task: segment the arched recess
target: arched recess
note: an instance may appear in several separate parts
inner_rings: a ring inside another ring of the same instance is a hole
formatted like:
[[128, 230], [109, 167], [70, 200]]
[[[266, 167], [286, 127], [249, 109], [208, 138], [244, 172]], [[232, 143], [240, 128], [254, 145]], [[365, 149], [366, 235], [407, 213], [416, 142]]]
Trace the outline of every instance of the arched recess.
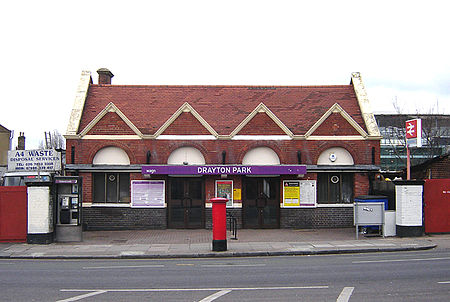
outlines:
[[349, 151], [348, 152], [345, 148], [339, 147], [333, 147], [328, 149], [327, 149], [321, 153], [318, 159], [317, 164], [318, 165], [354, 165], [354, 161], [352, 156]]
[[197, 149], [193, 147], [180, 147], [172, 152], [168, 158], [167, 164], [172, 165], [201, 165], [205, 164], [205, 159], [202, 153]]
[[95, 155], [93, 159], [93, 164], [96, 165], [130, 165], [130, 160], [126, 152], [122, 149], [118, 147], [112, 146], [108, 146], [110, 147], [105, 147], [99, 150]]
[[257, 147], [248, 151], [245, 155], [242, 161], [243, 166], [244, 165], [278, 165], [280, 164], [280, 160], [276, 152], [270, 148], [268, 147]]

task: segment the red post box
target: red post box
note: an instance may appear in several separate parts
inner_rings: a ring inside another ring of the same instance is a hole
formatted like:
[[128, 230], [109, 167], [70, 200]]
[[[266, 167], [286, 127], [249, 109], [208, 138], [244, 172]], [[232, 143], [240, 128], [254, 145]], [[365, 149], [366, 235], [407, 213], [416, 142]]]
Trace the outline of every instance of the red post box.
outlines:
[[226, 222], [226, 204], [228, 200], [227, 198], [211, 198], [212, 206], [212, 211], [213, 233], [213, 241], [212, 243], [213, 251], [227, 251]]

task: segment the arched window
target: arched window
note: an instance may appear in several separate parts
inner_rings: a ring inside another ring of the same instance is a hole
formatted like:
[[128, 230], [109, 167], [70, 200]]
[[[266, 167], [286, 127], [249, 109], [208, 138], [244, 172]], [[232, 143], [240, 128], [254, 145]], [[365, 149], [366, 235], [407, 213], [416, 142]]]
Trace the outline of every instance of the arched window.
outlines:
[[[106, 172], [93, 173], [92, 177], [93, 179], [93, 203], [104, 203], [108, 204], [115, 203], [130, 203], [130, 173], [120, 173], [115, 171], [113, 172]], [[130, 161], [126, 152], [120, 148], [112, 146], [103, 148], [96, 153], [93, 160], [93, 165], [130, 165]]]
[[243, 166], [244, 165], [278, 165], [280, 164], [280, 160], [276, 152], [271, 149], [272, 148], [264, 147], [257, 147], [253, 149], [252, 149], [246, 153], [242, 161]]
[[[351, 204], [353, 201], [353, 191], [354, 177], [353, 173], [337, 172], [318, 173], [317, 179], [318, 185], [317, 197], [318, 203], [335, 204], [342, 204], [340, 203]], [[321, 153], [317, 161], [317, 165], [354, 165], [354, 161], [352, 156], [346, 149], [339, 147], [334, 147], [328, 149]]]
[[94, 165], [130, 165], [130, 161], [128, 156], [126, 152], [120, 148], [112, 146], [108, 147], [105, 147], [98, 151], [94, 157], [93, 162]]
[[201, 165], [205, 164], [205, 160], [201, 152], [197, 149], [193, 147], [180, 147], [172, 152], [169, 157], [168, 160], [168, 164], [173, 165]]
[[354, 161], [352, 156], [351, 155], [346, 149], [339, 147], [334, 147], [328, 149], [321, 153], [318, 159], [317, 165], [354, 165]]

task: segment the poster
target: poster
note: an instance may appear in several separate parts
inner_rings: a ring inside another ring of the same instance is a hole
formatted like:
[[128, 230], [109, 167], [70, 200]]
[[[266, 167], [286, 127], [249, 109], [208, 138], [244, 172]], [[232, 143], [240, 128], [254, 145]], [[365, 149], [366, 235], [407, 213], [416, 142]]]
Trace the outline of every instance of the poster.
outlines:
[[283, 183], [283, 207], [287, 208], [292, 207], [300, 208], [303, 207], [307, 208], [316, 207], [316, 180], [284, 180]]
[[224, 197], [228, 199], [228, 201], [226, 205], [228, 207], [232, 207], [233, 205], [233, 181], [231, 180], [217, 180], [216, 183], [216, 192], [215, 197]]
[[317, 206], [316, 199], [316, 180], [301, 180], [300, 183], [300, 206], [303, 207], [315, 207]]
[[283, 181], [283, 206], [286, 207], [299, 207], [300, 205], [300, 182], [296, 180], [292, 180], [294, 181]]
[[236, 201], [241, 201], [241, 189], [237, 188], [236, 187], [233, 191], [233, 199]]
[[165, 207], [165, 180], [135, 180], [131, 182], [131, 206], [134, 207]]

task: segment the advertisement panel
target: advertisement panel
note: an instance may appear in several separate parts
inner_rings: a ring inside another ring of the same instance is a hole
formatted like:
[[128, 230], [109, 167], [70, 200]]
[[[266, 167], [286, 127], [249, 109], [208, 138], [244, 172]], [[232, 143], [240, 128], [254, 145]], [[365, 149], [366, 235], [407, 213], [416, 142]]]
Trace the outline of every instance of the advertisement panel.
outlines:
[[228, 199], [228, 201], [226, 204], [227, 207], [232, 207], [233, 205], [233, 181], [231, 180], [217, 180], [216, 183], [216, 192], [215, 197], [223, 197]]
[[39, 149], [37, 150], [16, 150], [8, 151], [8, 171], [61, 171], [61, 153], [53, 149]]

